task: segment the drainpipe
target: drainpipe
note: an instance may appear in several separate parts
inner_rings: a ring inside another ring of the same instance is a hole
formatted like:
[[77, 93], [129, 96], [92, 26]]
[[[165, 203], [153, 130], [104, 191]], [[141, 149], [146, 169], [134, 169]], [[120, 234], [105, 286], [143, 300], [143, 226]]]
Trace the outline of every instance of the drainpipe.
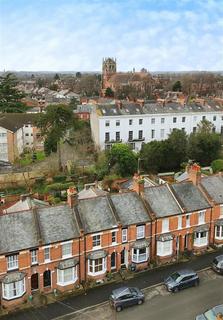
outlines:
[[80, 256], [81, 258], [80, 249], [80, 236], [79, 238], [79, 283], [81, 283], [81, 261], [80, 258], [81, 260]]
[[155, 260], [157, 257], [157, 243], [156, 239], [157, 229], [157, 217], [155, 220]]
[[151, 262], [152, 250], [153, 247], [152, 242], [153, 241], [152, 234], [152, 220], [150, 223], [150, 260]]
[[209, 239], [209, 243], [214, 245], [215, 243], [215, 227], [213, 230], [213, 238], [211, 242], [211, 234], [213, 222], [212, 223], [213, 214], [213, 210], [212, 209], [213, 209], [211, 206], [211, 211], [210, 222], [210, 230]]
[[86, 264], [87, 266], [86, 251], [86, 237], [84, 234], [84, 264], [85, 268], [84, 279], [86, 285], [87, 279], [87, 271]]

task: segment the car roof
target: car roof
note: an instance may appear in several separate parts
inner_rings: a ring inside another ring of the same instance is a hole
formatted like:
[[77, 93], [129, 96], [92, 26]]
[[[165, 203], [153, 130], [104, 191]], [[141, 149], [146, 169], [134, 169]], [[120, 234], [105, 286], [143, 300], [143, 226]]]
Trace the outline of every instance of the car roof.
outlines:
[[218, 305], [212, 308], [212, 309], [214, 312], [216, 316], [218, 313], [222, 313], [223, 315], [223, 305]]
[[220, 256], [217, 256], [213, 259], [217, 259], [217, 261], [219, 261], [223, 260], [223, 255], [218, 255]]
[[112, 291], [112, 295], [116, 298], [124, 295], [127, 294], [131, 293], [130, 288], [128, 287], [122, 287], [118, 288]]
[[196, 274], [196, 272], [194, 270], [190, 269], [183, 269], [176, 271], [177, 272], [181, 275]]

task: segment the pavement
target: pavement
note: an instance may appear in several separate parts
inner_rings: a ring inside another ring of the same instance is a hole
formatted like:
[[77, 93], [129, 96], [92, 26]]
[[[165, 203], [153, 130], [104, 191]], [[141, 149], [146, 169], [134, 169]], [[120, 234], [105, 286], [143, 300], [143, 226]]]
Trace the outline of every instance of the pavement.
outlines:
[[123, 281], [120, 283], [112, 283], [102, 286], [93, 288], [88, 291], [86, 295], [70, 296], [62, 301], [58, 301], [42, 307], [26, 309], [26, 310], [0, 317], [1, 320], [5, 319], [16, 320], [51, 320], [61, 316], [67, 315], [79, 310], [93, 306], [107, 301], [111, 291], [121, 285], [136, 286], [141, 289], [160, 284], [164, 278], [174, 271], [184, 268], [191, 268], [197, 271], [209, 267], [213, 259], [216, 255], [223, 254], [223, 247], [216, 252], [207, 253], [198, 257], [193, 257], [190, 261], [178, 263], [173, 265], [168, 265], [148, 271], [137, 273], [135, 277], [131, 279]]

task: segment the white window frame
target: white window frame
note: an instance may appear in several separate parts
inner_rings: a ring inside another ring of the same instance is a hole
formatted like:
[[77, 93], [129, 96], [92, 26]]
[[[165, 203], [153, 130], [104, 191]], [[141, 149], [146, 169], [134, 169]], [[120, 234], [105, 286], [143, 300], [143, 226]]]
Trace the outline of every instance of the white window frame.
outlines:
[[[64, 286], [72, 284], [76, 282], [77, 278], [77, 267], [71, 267], [73, 268], [63, 269], [64, 270], [57, 269], [57, 284], [61, 286]], [[69, 271], [70, 273], [70, 280], [65, 280], [67, 275], [65, 273]]]
[[140, 225], [136, 227], [136, 239], [141, 239], [145, 238], [145, 225]]
[[170, 232], [169, 231], [169, 218], [166, 218], [161, 220], [162, 222], [162, 233]]
[[203, 210], [204, 211], [199, 211], [198, 214], [198, 223], [199, 225], [204, 224], [205, 224], [205, 211]]
[[[208, 231], [203, 231], [201, 232], [195, 232], [194, 237], [194, 246], [200, 247], [208, 245]], [[201, 236], [204, 232], [206, 236], [205, 237], [201, 237]]]
[[173, 251], [173, 240], [163, 241], [159, 241], [158, 239], [157, 244], [157, 255], [160, 256], [168, 256], [172, 255]]
[[220, 207], [220, 216], [218, 217], [223, 218], [223, 204], [221, 204]]
[[25, 278], [22, 278], [24, 279], [15, 282], [9, 283], [8, 284], [2, 283], [2, 294], [3, 298], [7, 300], [12, 300], [21, 297], [26, 292], [25, 283]]
[[107, 120], [105, 122], [105, 127], [109, 127], [110, 126], [110, 122], [111, 121]]
[[160, 137], [163, 138], [165, 137], [165, 129], [161, 129], [160, 132]]
[[100, 248], [101, 246], [101, 234], [94, 234], [96, 235], [92, 235], [92, 247], [95, 248]]
[[178, 216], [178, 230], [181, 229], [182, 229], [182, 216]]
[[184, 217], [186, 217], [186, 228], [189, 227], [190, 227], [190, 214], [188, 214]]
[[117, 231], [112, 231], [111, 235], [112, 239], [112, 244], [116, 244], [117, 242]]
[[62, 257], [63, 259], [66, 258], [72, 257], [72, 242], [70, 241], [68, 242], [66, 242], [61, 244], [62, 250]]
[[34, 249], [30, 251], [31, 261], [31, 265], [39, 264], [38, 263], [38, 255], [37, 257], [38, 253], [38, 249]]
[[17, 254], [13, 255], [7, 256], [7, 269], [9, 270], [13, 270], [18, 269], [18, 259], [19, 255]]
[[[223, 226], [222, 225], [220, 226], [215, 226], [215, 239], [217, 239], [222, 240], [223, 238]], [[218, 230], [219, 228], [219, 231]], [[219, 236], [218, 234], [219, 233]]]
[[[145, 262], [148, 260], [149, 255], [149, 251], [148, 247], [144, 248], [138, 249], [135, 248], [132, 248], [132, 262], [136, 263], [140, 263]], [[141, 249], [145, 249], [145, 253], [140, 253], [140, 251]]]
[[44, 262], [50, 262], [51, 261], [50, 246], [46, 246], [48, 247], [44, 247]]
[[123, 228], [122, 231], [122, 243], [124, 243], [128, 241], [128, 229], [127, 228]]
[[[100, 275], [105, 273], [107, 270], [107, 261], [106, 257], [102, 258], [97, 259], [93, 260], [89, 259], [88, 262], [88, 274], [94, 276]], [[95, 269], [99, 267], [100, 266], [101, 266], [101, 270], [99, 271], [95, 271]], [[101, 259], [101, 263], [100, 264], [96, 264], [97, 261], [98, 263], [98, 259], [99, 260]]]

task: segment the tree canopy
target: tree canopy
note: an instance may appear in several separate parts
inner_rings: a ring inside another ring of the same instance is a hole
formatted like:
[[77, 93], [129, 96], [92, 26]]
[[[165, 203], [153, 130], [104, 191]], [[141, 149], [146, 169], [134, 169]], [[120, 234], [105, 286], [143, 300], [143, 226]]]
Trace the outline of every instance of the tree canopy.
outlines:
[[18, 81], [16, 77], [11, 73], [9, 73], [4, 76], [0, 76], [0, 112], [5, 112], [12, 113], [10, 112], [20, 113], [25, 112], [27, 109], [26, 105], [20, 100], [25, 97], [25, 93], [17, 89]]
[[179, 81], [176, 81], [173, 85], [172, 90], [175, 91], [180, 91], [178, 92], [182, 91], [182, 86], [181, 81], [177, 80]]
[[221, 138], [219, 134], [213, 132], [211, 123], [207, 121], [203, 121], [199, 124], [197, 132], [187, 136], [183, 130], [174, 129], [167, 139], [162, 141], [153, 141], [143, 145], [140, 154], [140, 158], [143, 159], [142, 164], [143, 168], [148, 172], [155, 172], [180, 169], [182, 163], [189, 159], [193, 159], [203, 165], [209, 165], [214, 160], [220, 158], [221, 142]]
[[46, 154], [48, 155], [52, 152], [57, 152], [57, 146], [61, 138], [65, 136], [67, 130], [75, 126], [75, 119], [72, 110], [68, 106], [61, 104], [56, 105], [49, 105], [45, 108], [46, 112], [40, 114], [38, 119], [36, 123], [37, 127], [40, 129], [41, 135], [45, 138], [44, 147]]
[[114, 97], [114, 93], [112, 89], [109, 87], [107, 89], [106, 87], [105, 96], [108, 97]]
[[118, 175], [125, 176], [131, 175], [135, 173], [137, 169], [137, 158], [135, 153], [130, 149], [128, 145], [119, 143], [113, 145], [110, 151], [108, 151], [107, 156], [107, 161], [110, 172]]
[[221, 144], [221, 139], [220, 135], [214, 132], [213, 131], [213, 126], [209, 121], [205, 120], [203, 120], [199, 126], [197, 132], [193, 133], [189, 136], [188, 145], [188, 156], [190, 159], [194, 159], [202, 165], [208, 165], [214, 160], [219, 158], [220, 156]]

